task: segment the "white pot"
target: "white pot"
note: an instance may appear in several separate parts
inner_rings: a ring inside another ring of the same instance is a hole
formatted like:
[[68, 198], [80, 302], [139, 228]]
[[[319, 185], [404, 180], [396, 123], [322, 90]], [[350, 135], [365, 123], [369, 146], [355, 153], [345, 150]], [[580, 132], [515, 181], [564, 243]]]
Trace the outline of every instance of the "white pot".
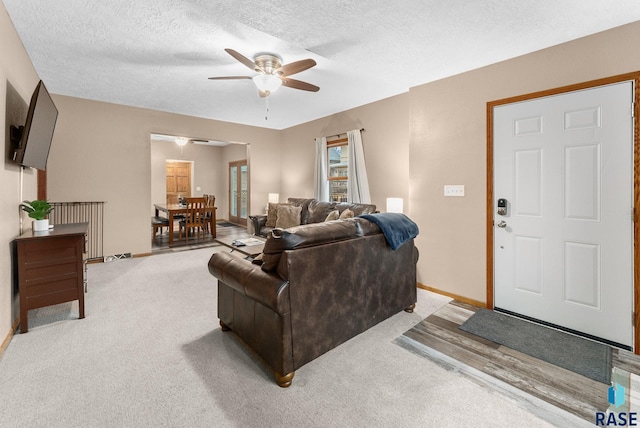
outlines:
[[33, 220], [33, 225], [32, 227], [34, 232], [41, 231], [47, 231], [49, 228], [49, 219], [44, 219], [42, 220]]

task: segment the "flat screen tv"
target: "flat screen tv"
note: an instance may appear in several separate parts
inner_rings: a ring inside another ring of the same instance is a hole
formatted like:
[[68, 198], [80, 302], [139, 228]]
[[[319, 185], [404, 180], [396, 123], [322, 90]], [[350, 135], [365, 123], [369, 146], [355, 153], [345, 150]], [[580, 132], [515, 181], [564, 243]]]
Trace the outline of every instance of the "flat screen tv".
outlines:
[[22, 166], [45, 170], [58, 114], [58, 111], [50, 95], [43, 82], [40, 80], [31, 98], [26, 120], [24, 126], [17, 127], [11, 126], [11, 139], [17, 146], [12, 155], [12, 160]]

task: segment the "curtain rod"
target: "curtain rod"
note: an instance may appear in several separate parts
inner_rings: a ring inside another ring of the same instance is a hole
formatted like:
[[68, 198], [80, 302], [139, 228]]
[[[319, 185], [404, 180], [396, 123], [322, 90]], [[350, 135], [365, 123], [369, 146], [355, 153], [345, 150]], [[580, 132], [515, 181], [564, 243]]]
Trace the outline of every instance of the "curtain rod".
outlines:
[[[348, 133], [344, 132], [342, 133], [337, 134], [328, 136], [324, 137], [327, 138], [337, 137], [341, 135], [345, 135]], [[361, 128], [360, 131], [363, 132], [366, 130], [363, 128]]]

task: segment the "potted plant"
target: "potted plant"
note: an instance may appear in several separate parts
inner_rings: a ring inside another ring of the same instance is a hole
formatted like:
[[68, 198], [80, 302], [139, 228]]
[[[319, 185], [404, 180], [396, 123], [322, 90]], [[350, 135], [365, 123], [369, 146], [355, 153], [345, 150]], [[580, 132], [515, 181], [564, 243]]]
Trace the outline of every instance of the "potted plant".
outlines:
[[44, 231], [49, 229], [49, 221], [46, 217], [54, 208], [45, 200], [38, 200], [28, 201], [24, 200], [20, 207], [23, 211], [27, 212], [29, 217], [33, 219], [33, 231]]

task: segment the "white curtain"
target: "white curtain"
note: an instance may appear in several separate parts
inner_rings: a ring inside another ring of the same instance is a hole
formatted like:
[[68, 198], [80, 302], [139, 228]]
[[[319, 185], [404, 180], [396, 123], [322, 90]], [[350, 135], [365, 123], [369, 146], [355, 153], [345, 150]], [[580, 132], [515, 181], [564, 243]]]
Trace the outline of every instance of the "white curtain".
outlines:
[[348, 154], [349, 158], [348, 165], [348, 181], [347, 198], [350, 203], [358, 203], [371, 204], [370, 194], [366, 170], [364, 153], [361, 135], [361, 131], [358, 129], [347, 132], [348, 142]]
[[315, 178], [315, 192], [314, 197], [319, 201], [329, 201], [329, 187], [327, 177], [328, 171], [327, 148], [326, 137], [320, 137], [315, 139], [316, 147]]

